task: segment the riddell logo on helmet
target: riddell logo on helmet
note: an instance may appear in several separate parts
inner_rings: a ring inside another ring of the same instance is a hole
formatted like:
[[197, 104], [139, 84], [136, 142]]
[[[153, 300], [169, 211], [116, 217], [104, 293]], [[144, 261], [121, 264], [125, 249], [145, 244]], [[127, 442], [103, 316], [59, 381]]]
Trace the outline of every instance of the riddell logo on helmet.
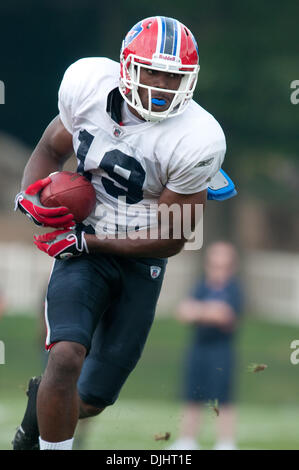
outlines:
[[164, 60], [175, 61], [176, 59], [176, 57], [171, 55], [159, 54], [159, 58]]

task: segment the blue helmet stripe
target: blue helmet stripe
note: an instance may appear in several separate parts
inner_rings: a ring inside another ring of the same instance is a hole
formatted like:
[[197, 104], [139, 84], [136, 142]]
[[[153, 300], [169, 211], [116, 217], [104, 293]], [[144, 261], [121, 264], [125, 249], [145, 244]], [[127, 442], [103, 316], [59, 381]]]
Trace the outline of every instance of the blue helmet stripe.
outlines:
[[162, 27], [161, 45], [160, 49], [160, 53], [162, 53], [164, 52], [165, 44], [165, 34], [166, 26], [165, 17], [161, 17]]
[[165, 17], [160, 17], [161, 25], [161, 32], [160, 53], [163, 54], [172, 55], [176, 56], [178, 49], [179, 29], [180, 25], [178, 21], [171, 18]]
[[173, 51], [173, 55], [176, 55], [177, 51], [178, 32], [178, 25], [177, 21], [174, 21], [174, 42]]
[[166, 18], [166, 28], [165, 39], [164, 54], [172, 55], [173, 54], [174, 42], [174, 33], [175, 21], [171, 18]]

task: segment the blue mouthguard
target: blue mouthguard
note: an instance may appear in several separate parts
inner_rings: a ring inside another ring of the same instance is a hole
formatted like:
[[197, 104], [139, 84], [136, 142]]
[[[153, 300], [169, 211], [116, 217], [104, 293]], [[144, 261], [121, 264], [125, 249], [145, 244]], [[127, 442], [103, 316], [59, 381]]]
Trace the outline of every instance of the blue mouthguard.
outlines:
[[158, 106], [162, 106], [166, 104], [166, 101], [164, 99], [160, 99], [152, 98], [152, 103]]

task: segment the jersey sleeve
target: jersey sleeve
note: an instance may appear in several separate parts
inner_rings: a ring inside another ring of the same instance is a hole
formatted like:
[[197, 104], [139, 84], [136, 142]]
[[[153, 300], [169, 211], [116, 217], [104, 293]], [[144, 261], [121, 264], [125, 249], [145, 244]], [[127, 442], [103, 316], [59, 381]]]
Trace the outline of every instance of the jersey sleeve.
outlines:
[[194, 136], [189, 134], [180, 144], [176, 150], [170, 162], [167, 182], [166, 187], [172, 191], [182, 194], [193, 194], [207, 189], [211, 180], [220, 169], [224, 159], [226, 150], [226, 144], [225, 137], [221, 128], [218, 124], [215, 127], [215, 131], [208, 133], [206, 139], [198, 142]]
[[95, 94], [100, 87], [102, 87], [103, 76], [113, 67], [108, 59], [104, 58], [94, 58], [82, 58], [70, 65], [65, 72], [58, 93], [58, 106], [60, 119], [67, 130], [72, 134], [74, 121], [76, 114], [86, 106], [94, 99]]

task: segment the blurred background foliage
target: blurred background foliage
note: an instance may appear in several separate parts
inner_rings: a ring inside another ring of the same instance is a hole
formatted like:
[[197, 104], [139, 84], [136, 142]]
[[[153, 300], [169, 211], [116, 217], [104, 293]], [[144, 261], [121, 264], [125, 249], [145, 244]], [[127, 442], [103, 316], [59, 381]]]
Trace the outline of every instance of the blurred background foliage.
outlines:
[[[299, 51], [298, 32], [299, 3], [293, 0], [251, 1], [240, 2], [236, 0], [213, 0], [209, 2], [165, 0], [161, 2], [140, 2], [137, 7], [135, 0], [107, 2], [88, 0], [84, 2], [63, 0], [37, 2], [33, 0], [24, 2], [14, 0], [1, 5], [1, 78], [7, 85], [5, 119], [2, 111], [0, 125], [3, 130], [16, 134], [32, 147], [48, 122], [57, 112], [57, 90], [64, 71], [69, 64], [84, 56], [108, 56], [118, 61], [121, 40], [133, 24], [143, 17], [159, 14], [176, 17], [189, 26], [196, 36], [199, 45], [201, 68], [199, 83], [195, 98], [221, 122], [227, 136], [229, 165], [235, 174], [249, 180], [261, 177], [273, 167], [274, 174], [279, 166], [283, 171], [286, 160], [291, 165], [298, 165], [298, 144], [299, 108], [290, 104], [290, 83], [298, 77], [298, 55]], [[257, 181], [256, 190], [261, 192], [264, 185]], [[286, 182], [290, 176], [284, 169], [284, 178]]]

